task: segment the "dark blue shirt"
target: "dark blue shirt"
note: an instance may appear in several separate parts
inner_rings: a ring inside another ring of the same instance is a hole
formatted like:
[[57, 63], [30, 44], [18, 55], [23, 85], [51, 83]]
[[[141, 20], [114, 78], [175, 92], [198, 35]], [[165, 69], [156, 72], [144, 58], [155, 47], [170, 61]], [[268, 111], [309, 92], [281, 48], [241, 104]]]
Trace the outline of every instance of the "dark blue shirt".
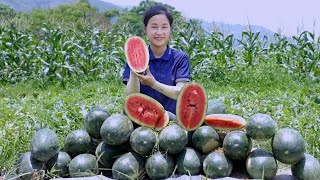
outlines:
[[[190, 81], [190, 61], [188, 56], [185, 52], [179, 51], [168, 46], [165, 52], [161, 58], [155, 58], [151, 49], [149, 45], [149, 67], [150, 71], [156, 80], [161, 83], [172, 86], [175, 86], [177, 82], [182, 81]], [[149, 96], [155, 99], [160, 103], [161, 103], [166, 110], [176, 114], [176, 100], [172, 99], [148, 86], [140, 84], [140, 92]], [[129, 79], [130, 73], [130, 69], [127, 63], [125, 69], [123, 76], [123, 82], [126, 84]]]

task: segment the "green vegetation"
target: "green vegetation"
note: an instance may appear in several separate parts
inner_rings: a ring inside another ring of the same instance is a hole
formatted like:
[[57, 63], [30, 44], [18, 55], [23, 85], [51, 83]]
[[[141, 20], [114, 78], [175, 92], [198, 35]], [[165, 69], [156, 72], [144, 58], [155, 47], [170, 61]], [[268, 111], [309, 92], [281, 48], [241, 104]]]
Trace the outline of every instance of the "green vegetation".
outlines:
[[[74, 5], [66, 5], [50, 10], [38, 10], [27, 13], [20, 13], [12, 11], [8, 7], [0, 8], [0, 126], [5, 128], [0, 129], [0, 169], [14, 167], [19, 156], [25, 152], [29, 151], [29, 144], [36, 128], [41, 127], [48, 127], [58, 133], [60, 148], [68, 133], [77, 129], [83, 129], [84, 114], [98, 105], [108, 110], [109, 114], [122, 113], [125, 95], [121, 77], [125, 63], [123, 48], [124, 42], [129, 36], [139, 33], [132, 24], [141, 21], [138, 9], [142, 10], [154, 2], [150, 1], [142, 1], [142, 5], [126, 11], [100, 14], [86, 2], [82, 1]], [[252, 115], [258, 113], [267, 113], [277, 122], [279, 128], [284, 127], [290, 127], [299, 131], [305, 140], [307, 152], [320, 159], [320, 134], [319, 123], [320, 105], [318, 104], [320, 95], [320, 38], [312, 32], [303, 32], [297, 36], [287, 37], [276, 33], [272, 39], [264, 38], [259, 40], [258, 33], [254, 33], [249, 30], [242, 33], [242, 38], [236, 39], [231, 34], [227, 36], [216, 31], [206, 33], [200, 26], [198, 21], [186, 20], [181, 17], [175, 26], [170, 46], [187, 52], [191, 61], [192, 80], [201, 84], [205, 87], [209, 99], [220, 98], [225, 102], [228, 113], [240, 115], [247, 119]], [[125, 24], [111, 24], [111, 17], [118, 17], [118, 23], [129, 22]], [[254, 142], [255, 146], [270, 146]], [[126, 21], [128, 17], [133, 17], [132, 21]]]

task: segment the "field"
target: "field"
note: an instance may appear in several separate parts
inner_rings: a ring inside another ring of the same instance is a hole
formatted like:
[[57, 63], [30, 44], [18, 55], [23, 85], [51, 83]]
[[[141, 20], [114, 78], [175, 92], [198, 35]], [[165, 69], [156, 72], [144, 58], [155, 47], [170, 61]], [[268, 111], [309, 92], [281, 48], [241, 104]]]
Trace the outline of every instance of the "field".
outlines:
[[[91, 26], [81, 31], [69, 30], [44, 25], [36, 33], [12, 28], [0, 28], [0, 128], [0, 170], [15, 168], [18, 157], [23, 153], [29, 151], [29, 144], [36, 128], [43, 127], [48, 127], [58, 133], [61, 148], [67, 134], [73, 130], [82, 129], [84, 116], [92, 108], [100, 106], [108, 110], [110, 114], [122, 112], [125, 95], [125, 88], [121, 78], [125, 63], [123, 47], [125, 41], [130, 35], [125, 30], [114, 32], [100, 30]], [[307, 152], [319, 159], [320, 155], [320, 51], [320, 38], [311, 32], [302, 32], [296, 36], [288, 37], [276, 34], [271, 38], [259, 38], [259, 33], [244, 31], [241, 39], [236, 39], [231, 35], [227, 36], [217, 31], [210, 32], [203, 36], [198, 34], [197, 27], [191, 22], [173, 33], [170, 45], [175, 48], [185, 51], [190, 56], [192, 81], [202, 84], [205, 88], [209, 99], [221, 99], [226, 105], [228, 113], [240, 115], [246, 119], [256, 113], [267, 113], [278, 123], [278, 128], [289, 127], [295, 129], [301, 133], [306, 142]], [[255, 147], [261, 147], [270, 148], [268, 143], [254, 142]]]

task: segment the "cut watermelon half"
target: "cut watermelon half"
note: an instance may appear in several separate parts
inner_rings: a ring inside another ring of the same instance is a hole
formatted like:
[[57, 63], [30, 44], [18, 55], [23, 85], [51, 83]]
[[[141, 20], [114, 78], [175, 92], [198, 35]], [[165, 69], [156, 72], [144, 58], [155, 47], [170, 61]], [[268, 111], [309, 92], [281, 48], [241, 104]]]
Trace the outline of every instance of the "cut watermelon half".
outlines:
[[139, 73], [143, 72], [147, 69], [149, 61], [149, 55], [148, 48], [145, 42], [142, 38], [137, 36], [132, 36], [134, 37], [131, 37], [126, 40], [124, 50], [125, 48], [125, 54], [127, 62], [132, 71]]
[[229, 131], [243, 128], [246, 124], [246, 120], [242, 117], [237, 115], [231, 114], [210, 114], [205, 117], [205, 124], [212, 127], [217, 130]]
[[136, 123], [142, 126], [146, 126], [154, 129], [158, 131], [161, 130], [166, 127], [169, 121], [169, 116], [168, 114], [160, 103], [156, 100], [151, 97], [141, 93], [133, 93], [128, 96], [127, 97], [125, 103], [125, 111], [129, 118]]
[[183, 128], [188, 131], [191, 131], [196, 129], [203, 124], [207, 109], [207, 97], [205, 89], [199, 84], [195, 83], [187, 83], [181, 90], [178, 97], [177, 101], [176, 112], [177, 120], [182, 127]]

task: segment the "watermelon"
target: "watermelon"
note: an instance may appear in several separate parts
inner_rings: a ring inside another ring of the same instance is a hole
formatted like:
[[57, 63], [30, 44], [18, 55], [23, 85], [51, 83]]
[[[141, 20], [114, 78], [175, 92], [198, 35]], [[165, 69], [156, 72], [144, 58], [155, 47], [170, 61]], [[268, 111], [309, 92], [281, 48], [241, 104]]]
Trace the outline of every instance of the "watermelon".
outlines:
[[303, 138], [299, 132], [293, 129], [288, 128], [284, 128], [277, 131], [272, 139], [272, 151], [275, 158], [281, 162], [285, 164], [294, 164], [298, 162], [304, 157], [305, 149], [305, 142]]
[[99, 139], [101, 138], [100, 131], [100, 129], [104, 121], [110, 116], [108, 112], [104, 109], [100, 107], [97, 107], [89, 111], [84, 120], [84, 126], [89, 135], [94, 138]]
[[137, 179], [141, 176], [144, 171], [145, 165], [145, 158], [134, 152], [129, 152], [119, 157], [114, 163], [112, 167], [112, 175], [114, 179], [128, 180]]
[[173, 123], [169, 125], [161, 131], [158, 138], [159, 140], [159, 145], [161, 149], [170, 154], [176, 154], [182, 151], [185, 147], [188, 141], [187, 132], [178, 125], [179, 124]]
[[208, 100], [207, 114], [206, 112], [207, 115], [212, 114], [226, 114], [226, 106], [222, 100], [218, 99], [212, 99]]
[[47, 162], [47, 166], [48, 170], [50, 173], [51, 174], [59, 175], [61, 177], [66, 177], [69, 173], [68, 167], [70, 162], [71, 162], [71, 158], [69, 154], [65, 152], [61, 151], [59, 151], [56, 155]]
[[246, 120], [242, 117], [237, 115], [231, 114], [210, 114], [205, 116], [205, 124], [212, 127], [217, 130], [228, 131], [230, 131], [240, 129], [246, 126]]
[[227, 158], [222, 151], [218, 150], [212, 152], [206, 156], [203, 162], [203, 170], [206, 175], [206, 177], [211, 178], [216, 178], [227, 177], [231, 174], [233, 167], [232, 161]]
[[136, 36], [132, 36], [126, 40], [124, 48], [126, 57], [127, 63], [131, 70], [138, 73], [144, 72], [147, 69], [149, 61], [149, 53], [148, 48], [144, 40], [140, 37]]
[[269, 179], [273, 178], [276, 174], [278, 169], [278, 165], [276, 160], [273, 155], [273, 154], [263, 149], [256, 149], [251, 152], [247, 158], [246, 163], [246, 167], [247, 171], [252, 178], [257, 179]]
[[45, 162], [46, 162], [58, 153], [59, 149], [59, 143], [57, 134], [53, 131], [47, 128], [45, 128], [37, 131], [33, 136], [31, 141], [30, 146], [32, 157], [40, 161]]
[[176, 112], [177, 120], [181, 127], [188, 131], [192, 131], [196, 129], [203, 124], [207, 109], [207, 95], [205, 90], [200, 84], [194, 83], [186, 83], [188, 84], [184, 85], [180, 92], [178, 96], [176, 108]]
[[[29, 180], [35, 178], [37, 177], [35, 176], [39, 176], [41, 170], [45, 170], [46, 168], [45, 163], [38, 160], [32, 157], [31, 152], [26, 152], [19, 157], [18, 162], [18, 167], [16, 171], [16, 172], [20, 177], [21, 180]], [[38, 177], [39, 179], [41, 178], [39, 177]]]
[[320, 164], [318, 160], [313, 156], [309, 154], [305, 153], [304, 156], [298, 163], [291, 165], [291, 171], [294, 176], [304, 180], [314, 180], [318, 178], [320, 178]]
[[218, 148], [220, 144], [219, 139], [220, 141], [218, 133], [211, 127], [209, 126], [202, 126], [197, 129], [194, 132], [192, 136], [192, 141], [193, 147], [203, 154], [207, 154], [212, 151], [213, 151]]
[[169, 117], [169, 121], [177, 122], [176, 121], [176, 115], [173, 113], [169, 111], [167, 111]]
[[250, 152], [252, 147], [252, 142], [250, 138], [248, 137], [246, 133], [242, 131], [236, 130], [237, 131], [232, 131], [227, 134], [224, 139], [223, 144], [223, 150], [226, 156], [229, 158], [233, 160], [242, 160], [246, 159]]
[[258, 113], [259, 114], [255, 114], [250, 117], [247, 124], [246, 125], [246, 131], [247, 133], [250, 137], [251, 138], [255, 140], [264, 141], [272, 138], [275, 133], [277, 129], [277, 125], [275, 121], [270, 117], [270, 115]]
[[160, 152], [156, 152], [156, 153], [151, 155], [147, 160], [145, 166], [146, 171], [148, 176], [152, 179], [163, 179], [167, 178], [171, 176], [174, 170], [175, 164], [174, 165], [174, 160], [171, 155], [167, 154], [163, 154]]
[[69, 166], [69, 172], [71, 177], [87, 177], [92, 176], [97, 174], [98, 172], [97, 160], [95, 156], [91, 154], [89, 154], [83, 153], [85, 154], [80, 154], [73, 158], [70, 163]]
[[196, 175], [200, 174], [202, 164], [200, 160], [200, 154], [195, 150], [191, 148], [187, 147], [188, 148], [184, 148], [179, 154], [177, 154], [176, 162], [177, 166], [177, 173], [179, 174], [192, 175]]
[[64, 151], [68, 153], [71, 157], [74, 157], [80, 154], [86, 153], [90, 152], [93, 145], [93, 143], [91, 137], [88, 133], [87, 131], [79, 129], [80, 130], [75, 130], [70, 132], [65, 139], [64, 144]]
[[125, 153], [129, 150], [130, 145], [126, 143], [118, 145], [109, 145], [103, 141], [97, 146], [95, 153], [99, 163], [105, 168], [111, 168], [115, 160], [121, 155]]
[[166, 112], [162, 105], [156, 100], [149, 96], [145, 95], [141, 93], [133, 93], [129, 95], [128, 95], [125, 101], [125, 111], [131, 120], [140, 125], [143, 126], [149, 127], [156, 130], [157, 131], [159, 131], [166, 127], [169, 121], [169, 116]]
[[133, 150], [137, 153], [141, 155], [150, 155], [155, 146], [157, 142], [157, 134], [151, 129], [147, 127], [139, 127], [133, 131], [130, 137], [130, 143]]
[[131, 120], [126, 115], [122, 114], [113, 114], [108, 118], [104, 121], [101, 127], [100, 132], [103, 141], [110, 145], [118, 145], [122, 144], [128, 140], [129, 140], [130, 136], [133, 131], [133, 124]]

